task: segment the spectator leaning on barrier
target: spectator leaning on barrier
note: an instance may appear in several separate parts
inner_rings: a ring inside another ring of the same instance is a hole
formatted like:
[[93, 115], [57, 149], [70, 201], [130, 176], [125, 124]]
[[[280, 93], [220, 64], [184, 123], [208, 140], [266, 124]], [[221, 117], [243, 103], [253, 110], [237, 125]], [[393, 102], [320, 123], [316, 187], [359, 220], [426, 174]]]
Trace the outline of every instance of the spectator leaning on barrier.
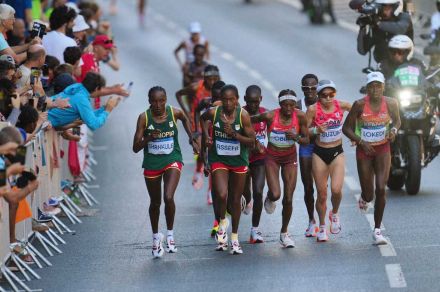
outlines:
[[14, 125], [15, 125], [20, 114], [20, 110], [21, 102], [20, 96], [16, 93], [16, 89], [14, 83], [8, 79], [2, 78], [4, 79], [0, 79], [0, 121], [6, 121]]
[[90, 129], [95, 130], [103, 126], [107, 119], [110, 112], [118, 105], [120, 98], [118, 97], [113, 97], [109, 99], [106, 105], [97, 110], [93, 110], [90, 101], [91, 96], [105, 86], [105, 80], [99, 73], [89, 72], [81, 83], [75, 84], [68, 87], [61, 93], [58, 96], [62, 98], [69, 98], [70, 100], [71, 107], [63, 110], [59, 109], [53, 109], [49, 111], [48, 117], [53, 127], [58, 128], [72, 123], [78, 120], [82, 120]]
[[50, 17], [50, 26], [51, 30], [43, 39], [43, 45], [46, 50], [47, 54], [54, 56], [62, 63], [64, 63], [64, 59], [63, 54], [66, 48], [77, 45], [74, 39], [70, 38], [65, 34], [73, 27], [75, 16], [76, 18], [76, 12], [72, 9], [64, 5], [54, 9]]

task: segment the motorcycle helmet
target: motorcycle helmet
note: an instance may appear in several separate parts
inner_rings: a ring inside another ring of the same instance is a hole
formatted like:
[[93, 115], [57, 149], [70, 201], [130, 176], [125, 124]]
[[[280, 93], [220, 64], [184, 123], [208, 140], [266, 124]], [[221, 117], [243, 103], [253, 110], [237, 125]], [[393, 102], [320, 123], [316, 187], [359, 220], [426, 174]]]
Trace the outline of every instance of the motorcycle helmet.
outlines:
[[373, 2], [380, 5], [393, 5], [394, 15], [396, 16], [401, 12], [402, 12], [403, 5], [403, 1], [401, 0], [377, 0]]
[[408, 36], [404, 35], [397, 35], [393, 37], [392, 37], [388, 44], [388, 48], [391, 49], [395, 49], [406, 50], [408, 51], [407, 60], [409, 60], [412, 58], [414, 50], [414, 46], [413, 42]]

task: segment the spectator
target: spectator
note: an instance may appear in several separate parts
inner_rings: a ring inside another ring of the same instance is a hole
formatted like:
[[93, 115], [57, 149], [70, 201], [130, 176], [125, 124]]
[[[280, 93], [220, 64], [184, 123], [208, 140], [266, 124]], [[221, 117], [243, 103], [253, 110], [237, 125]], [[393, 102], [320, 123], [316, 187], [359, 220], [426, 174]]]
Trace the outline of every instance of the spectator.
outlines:
[[13, 47], [15, 46], [24, 45], [26, 36], [25, 37], [26, 29], [25, 22], [21, 19], [16, 19], [13, 26], [13, 29], [7, 32], [8, 42], [9, 45]]
[[64, 52], [64, 59], [67, 65], [68, 64], [69, 64], [73, 66], [73, 75], [78, 77], [81, 73], [81, 69], [82, 61], [81, 59], [82, 53], [81, 49], [77, 46], [73, 46], [75, 47], [68, 47]]
[[[8, 55], [1, 55], [0, 57], [0, 61], [6, 61], [10, 63], [14, 68], [17, 68], [15, 61], [12, 56]], [[12, 77], [11, 81], [15, 82], [13, 83], [15, 84], [21, 77], [21, 71], [17, 70], [15, 70], [15, 75]], [[5, 78], [5, 75], [0, 75], [0, 76], [4, 76]]]
[[58, 94], [62, 92], [66, 88], [71, 85], [77, 83], [71, 74], [67, 73], [63, 73], [56, 76], [53, 81], [54, 93], [54, 94]]
[[109, 39], [107, 35], [97, 35], [92, 43], [93, 47], [93, 51], [88, 53], [84, 53], [81, 58], [83, 63], [81, 67], [81, 75], [77, 79], [78, 83], [82, 81], [88, 72], [92, 71], [100, 73], [99, 62], [108, 59], [108, 58], [113, 47], [114, 47], [113, 40]]
[[43, 87], [46, 92], [49, 96], [52, 94], [49, 94], [51, 87], [51, 83], [54, 77], [54, 71], [56, 67], [60, 65], [60, 64], [59, 60], [55, 57], [54, 56], [46, 55], [45, 64], [43, 67], [41, 80], [42, 80]]
[[15, 10], [10, 6], [6, 4], [0, 4], [0, 55], [7, 54], [12, 56], [17, 63], [23, 62], [26, 58], [26, 52], [30, 45], [42, 42], [38, 37], [34, 39], [28, 44], [17, 46], [11, 48], [5, 39], [4, 35], [9, 31], [13, 29], [13, 27], [15, 20]]
[[86, 47], [87, 43], [87, 32], [90, 28], [90, 27], [86, 22], [83, 16], [79, 14], [75, 19], [73, 29], [72, 29], [74, 37], [76, 41], [82, 48]]
[[66, 64], [62, 64], [56, 67], [54, 71], [54, 78], [61, 74], [65, 73], [70, 74], [73, 78], [74, 69], [72, 65], [65, 63]]
[[0, 76], [3, 78], [5, 78], [12, 81], [15, 75], [15, 71], [16, 69], [14, 65], [10, 62], [5, 60], [0, 60]]
[[79, 119], [81, 119], [90, 129], [95, 130], [104, 125], [110, 112], [116, 107], [119, 101], [119, 97], [113, 97], [108, 100], [107, 104], [99, 109], [94, 111], [90, 103], [90, 97], [101, 88], [105, 86], [105, 80], [99, 73], [89, 72], [81, 83], [71, 85], [58, 95], [62, 98], [70, 98], [71, 108], [62, 110], [60, 109], [53, 109], [49, 111], [48, 117], [50, 122], [55, 128], [70, 124]]
[[15, 125], [20, 114], [20, 110], [21, 102], [20, 96], [17, 95], [14, 83], [8, 79], [2, 78], [4, 79], [0, 79], [0, 121], [5, 121], [9, 122], [13, 125]]
[[19, 68], [22, 75], [21, 79], [18, 81], [17, 86], [22, 87], [26, 85], [30, 85], [31, 68], [37, 68], [41, 70], [45, 63], [46, 55], [46, 51], [42, 45], [36, 44], [38, 45], [33, 45], [29, 47], [27, 54], [27, 58], [24, 64], [22, 64]]
[[32, 0], [5, 0], [4, 3], [14, 7], [14, 8], [16, 12], [16, 18], [24, 20], [28, 27], [33, 21], [32, 16]]
[[64, 60], [63, 54], [66, 48], [72, 46], [77, 46], [75, 40], [67, 36], [66, 32], [73, 27], [74, 20], [76, 16], [76, 12], [72, 9], [64, 5], [54, 9], [50, 17], [50, 24], [51, 30], [43, 39], [43, 45], [46, 50], [47, 54], [51, 55], [55, 57], [63, 64]]

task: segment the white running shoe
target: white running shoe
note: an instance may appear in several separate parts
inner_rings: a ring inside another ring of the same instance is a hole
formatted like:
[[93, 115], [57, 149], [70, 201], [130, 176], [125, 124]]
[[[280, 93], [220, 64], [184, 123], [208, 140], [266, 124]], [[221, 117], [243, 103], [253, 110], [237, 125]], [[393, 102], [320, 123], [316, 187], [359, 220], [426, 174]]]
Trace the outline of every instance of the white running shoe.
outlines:
[[295, 247], [295, 243], [293, 239], [292, 239], [288, 233], [282, 233], [281, 232], [279, 241], [281, 245], [285, 248], [293, 248]]
[[271, 201], [268, 197], [266, 197], [264, 202], [264, 206], [266, 213], [271, 214], [275, 211], [276, 206], [276, 202]]
[[159, 258], [163, 256], [164, 252], [162, 241], [163, 241], [163, 237], [164, 237], [162, 233], [159, 233], [159, 239], [155, 240], [156, 239], [153, 239], [152, 252], [153, 257], [155, 258]]
[[218, 251], [227, 251], [228, 249], [228, 243], [226, 242], [224, 243], [219, 243], [216, 248], [215, 250]]
[[317, 234], [317, 241], [320, 242], [324, 242], [328, 241], [329, 238], [328, 237], [327, 231], [325, 226], [321, 226], [318, 233]]
[[222, 224], [219, 224], [219, 228], [215, 236], [217, 243], [221, 244], [227, 243], [228, 239], [227, 230], [229, 225], [229, 221], [226, 217], [226, 226], [222, 226]]
[[251, 228], [251, 230], [249, 242], [252, 244], [259, 243], [263, 243], [264, 241], [262, 235], [262, 233], [256, 228]]
[[363, 196], [360, 196], [358, 202], [358, 206], [361, 212], [364, 213], [368, 213], [369, 210], [371, 206], [371, 203], [370, 202], [366, 202], [362, 197]]
[[373, 234], [373, 244], [376, 245], [384, 245], [388, 244], [388, 243], [387, 239], [383, 236], [380, 229], [379, 228], [375, 228]]
[[169, 253], [176, 253], [177, 251], [177, 250], [173, 236], [168, 235], [167, 237], [166, 250]]
[[312, 221], [308, 223], [310, 224], [309, 225], [305, 232], [305, 237], [316, 237], [318, 232], [319, 232], [319, 227], [315, 224], [317, 223]]
[[231, 248], [230, 253], [233, 255], [242, 254], [243, 252], [243, 251], [240, 245], [238, 240], [232, 240], [231, 243]]
[[243, 211], [244, 214], [247, 215], [251, 214], [253, 207], [253, 203], [251, 200], [245, 207]]
[[330, 232], [333, 234], [339, 234], [341, 231], [341, 226], [340, 219], [338, 214], [334, 214], [331, 210], [329, 213], [329, 218], [331, 223], [330, 226]]

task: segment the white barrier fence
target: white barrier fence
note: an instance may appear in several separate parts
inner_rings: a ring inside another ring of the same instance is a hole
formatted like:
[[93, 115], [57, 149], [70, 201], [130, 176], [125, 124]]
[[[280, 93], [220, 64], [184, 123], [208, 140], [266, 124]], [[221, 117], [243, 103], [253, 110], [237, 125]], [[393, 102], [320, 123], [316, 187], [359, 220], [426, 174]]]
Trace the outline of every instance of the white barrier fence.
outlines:
[[[38, 133], [35, 139], [27, 145], [27, 152], [25, 166], [33, 170], [38, 175], [39, 186], [36, 191], [25, 198], [32, 211], [32, 216], [16, 224], [16, 237], [19, 242], [19, 247], [23, 250], [20, 254], [30, 255], [35, 263], [32, 267], [23, 261], [17, 252], [13, 252], [10, 246], [9, 225], [9, 206], [4, 198], [0, 198], [0, 263], [1, 267], [0, 274], [3, 278], [0, 282], [0, 292], [7, 288], [16, 291], [36, 291], [29, 288], [25, 282], [40, 278], [35, 269], [53, 265], [48, 261], [49, 256], [62, 253], [60, 246], [65, 243], [61, 235], [75, 232], [67, 226], [82, 222], [76, 215], [82, 211], [61, 188], [62, 179], [71, 178], [68, 168], [68, 144], [54, 129]], [[38, 209], [42, 209], [44, 203], [52, 197], [58, 198], [60, 202], [58, 206], [69, 221], [63, 221], [54, 215], [51, 221], [45, 226], [52, 227], [43, 232], [32, 231], [32, 219], [38, 219]], [[68, 186], [77, 198], [82, 198], [91, 206], [98, 202], [87, 189], [88, 185], [84, 184], [72, 184]], [[96, 179], [88, 166], [82, 173], [87, 182]], [[96, 164], [96, 162], [89, 151], [89, 163]], [[11, 272], [12, 265], [18, 273]]]

